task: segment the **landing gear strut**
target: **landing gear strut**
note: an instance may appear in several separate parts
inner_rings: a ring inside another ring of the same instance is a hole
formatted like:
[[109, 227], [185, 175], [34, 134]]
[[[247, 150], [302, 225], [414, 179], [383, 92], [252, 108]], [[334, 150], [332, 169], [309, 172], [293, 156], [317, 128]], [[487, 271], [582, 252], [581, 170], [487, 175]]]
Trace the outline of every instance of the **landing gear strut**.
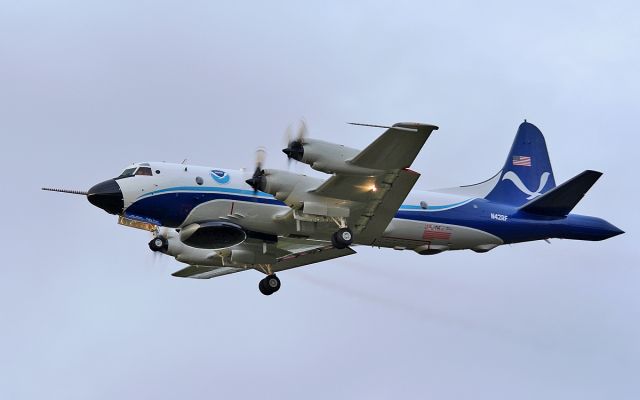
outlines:
[[275, 274], [271, 274], [266, 277], [260, 281], [258, 286], [260, 291], [263, 295], [270, 295], [276, 292], [280, 289], [281, 284], [279, 278]]
[[348, 228], [341, 228], [333, 234], [331, 238], [333, 246], [338, 249], [343, 249], [347, 247], [353, 243], [353, 235], [352, 231]]

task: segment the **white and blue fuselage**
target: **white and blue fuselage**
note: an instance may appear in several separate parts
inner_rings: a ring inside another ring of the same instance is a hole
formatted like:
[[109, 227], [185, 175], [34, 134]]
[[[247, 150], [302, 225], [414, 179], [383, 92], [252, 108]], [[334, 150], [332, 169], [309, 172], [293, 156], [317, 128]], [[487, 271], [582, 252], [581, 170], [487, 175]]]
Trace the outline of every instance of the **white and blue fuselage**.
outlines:
[[[291, 208], [268, 193], [253, 190], [245, 181], [252, 175], [247, 171], [158, 162], [132, 164], [118, 177], [94, 186], [89, 193], [89, 201], [111, 213], [122, 215], [127, 218], [166, 227], [180, 228], [196, 222], [231, 218], [235, 223], [247, 230], [275, 236], [295, 236], [299, 234], [296, 224], [279, 218]], [[546, 217], [522, 212], [518, 207], [484, 198], [503, 176], [499, 174], [492, 179], [469, 190], [461, 190], [412, 191], [382, 234], [372, 240], [360, 241], [355, 234], [354, 244], [401, 249], [412, 249], [426, 255], [446, 250], [471, 249], [482, 253], [502, 244], [552, 238], [563, 238], [585, 240], [601, 240], [623, 233], [618, 228], [599, 218], [571, 214], [561, 218]], [[330, 241], [328, 232], [323, 230], [304, 235], [309, 239]]]

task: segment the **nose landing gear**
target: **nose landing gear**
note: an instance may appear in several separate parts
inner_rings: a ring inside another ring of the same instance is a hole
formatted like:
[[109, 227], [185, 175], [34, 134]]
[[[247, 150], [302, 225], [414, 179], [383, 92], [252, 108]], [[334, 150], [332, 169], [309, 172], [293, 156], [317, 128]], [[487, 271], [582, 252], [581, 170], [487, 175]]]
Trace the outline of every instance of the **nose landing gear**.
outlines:
[[260, 291], [263, 295], [270, 295], [276, 292], [280, 289], [281, 284], [279, 278], [275, 274], [271, 274], [266, 277], [260, 281], [258, 286]]

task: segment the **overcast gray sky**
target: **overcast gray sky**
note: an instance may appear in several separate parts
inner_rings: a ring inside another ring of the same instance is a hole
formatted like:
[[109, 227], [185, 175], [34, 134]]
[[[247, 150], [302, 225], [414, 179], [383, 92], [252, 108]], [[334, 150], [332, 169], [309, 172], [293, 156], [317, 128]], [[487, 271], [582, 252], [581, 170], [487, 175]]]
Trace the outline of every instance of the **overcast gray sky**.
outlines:
[[[640, 288], [636, 170], [640, 81], [640, 8], [636, 2], [411, 2], [75, 1], [4, 1], [0, 1], [0, 116], [4, 261], [0, 283], [0, 398], [7, 399], [344, 398], [637, 399], [640, 392]], [[346, 121], [385, 124], [408, 120], [440, 125], [412, 167], [423, 174], [417, 186], [424, 188], [474, 183], [493, 175], [503, 162], [519, 123], [526, 117], [545, 133], [558, 183], [588, 168], [606, 173], [574, 211], [602, 217], [628, 232], [605, 242], [552, 241], [500, 247], [490, 253], [454, 252], [433, 256], [365, 248], [352, 257], [282, 273], [283, 290], [267, 299], [257, 291], [258, 273], [252, 271], [207, 281], [176, 279], [169, 275], [181, 265], [168, 258], [153, 260], [146, 233], [117, 226], [116, 220], [78, 196], [40, 192], [40, 186], [58, 186], [81, 190], [112, 176], [133, 161], [165, 160], [234, 168], [252, 166], [256, 146], [268, 148], [268, 167], [285, 167], [282, 132], [304, 116], [314, 137], [363, 148], [379, 134], [379, 130], [347, 126]]]

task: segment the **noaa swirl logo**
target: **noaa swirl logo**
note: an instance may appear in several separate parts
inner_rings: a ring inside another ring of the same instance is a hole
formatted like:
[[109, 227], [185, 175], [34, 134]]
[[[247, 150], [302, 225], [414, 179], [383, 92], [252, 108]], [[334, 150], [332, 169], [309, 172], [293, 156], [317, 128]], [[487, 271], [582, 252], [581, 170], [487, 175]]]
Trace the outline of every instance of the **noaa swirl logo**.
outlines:
[[210, 174], [213, 180], [218, 183], [223, 184], [229, 183], [230, 177], [227, 172], [219, 170], [212, 170]]
[[535, 192], [529, 189], [524, 183], [519, 176], [512, 171], [509, 171], [503, 175], [502, 180], [509, 180], [524, 194], [528, 195], [527, 200], [530, 200], [541, 195], [541, 191], [545, 186], [550, 176], [550, 172], [543, 172], [540, 178], [539, 186]]

